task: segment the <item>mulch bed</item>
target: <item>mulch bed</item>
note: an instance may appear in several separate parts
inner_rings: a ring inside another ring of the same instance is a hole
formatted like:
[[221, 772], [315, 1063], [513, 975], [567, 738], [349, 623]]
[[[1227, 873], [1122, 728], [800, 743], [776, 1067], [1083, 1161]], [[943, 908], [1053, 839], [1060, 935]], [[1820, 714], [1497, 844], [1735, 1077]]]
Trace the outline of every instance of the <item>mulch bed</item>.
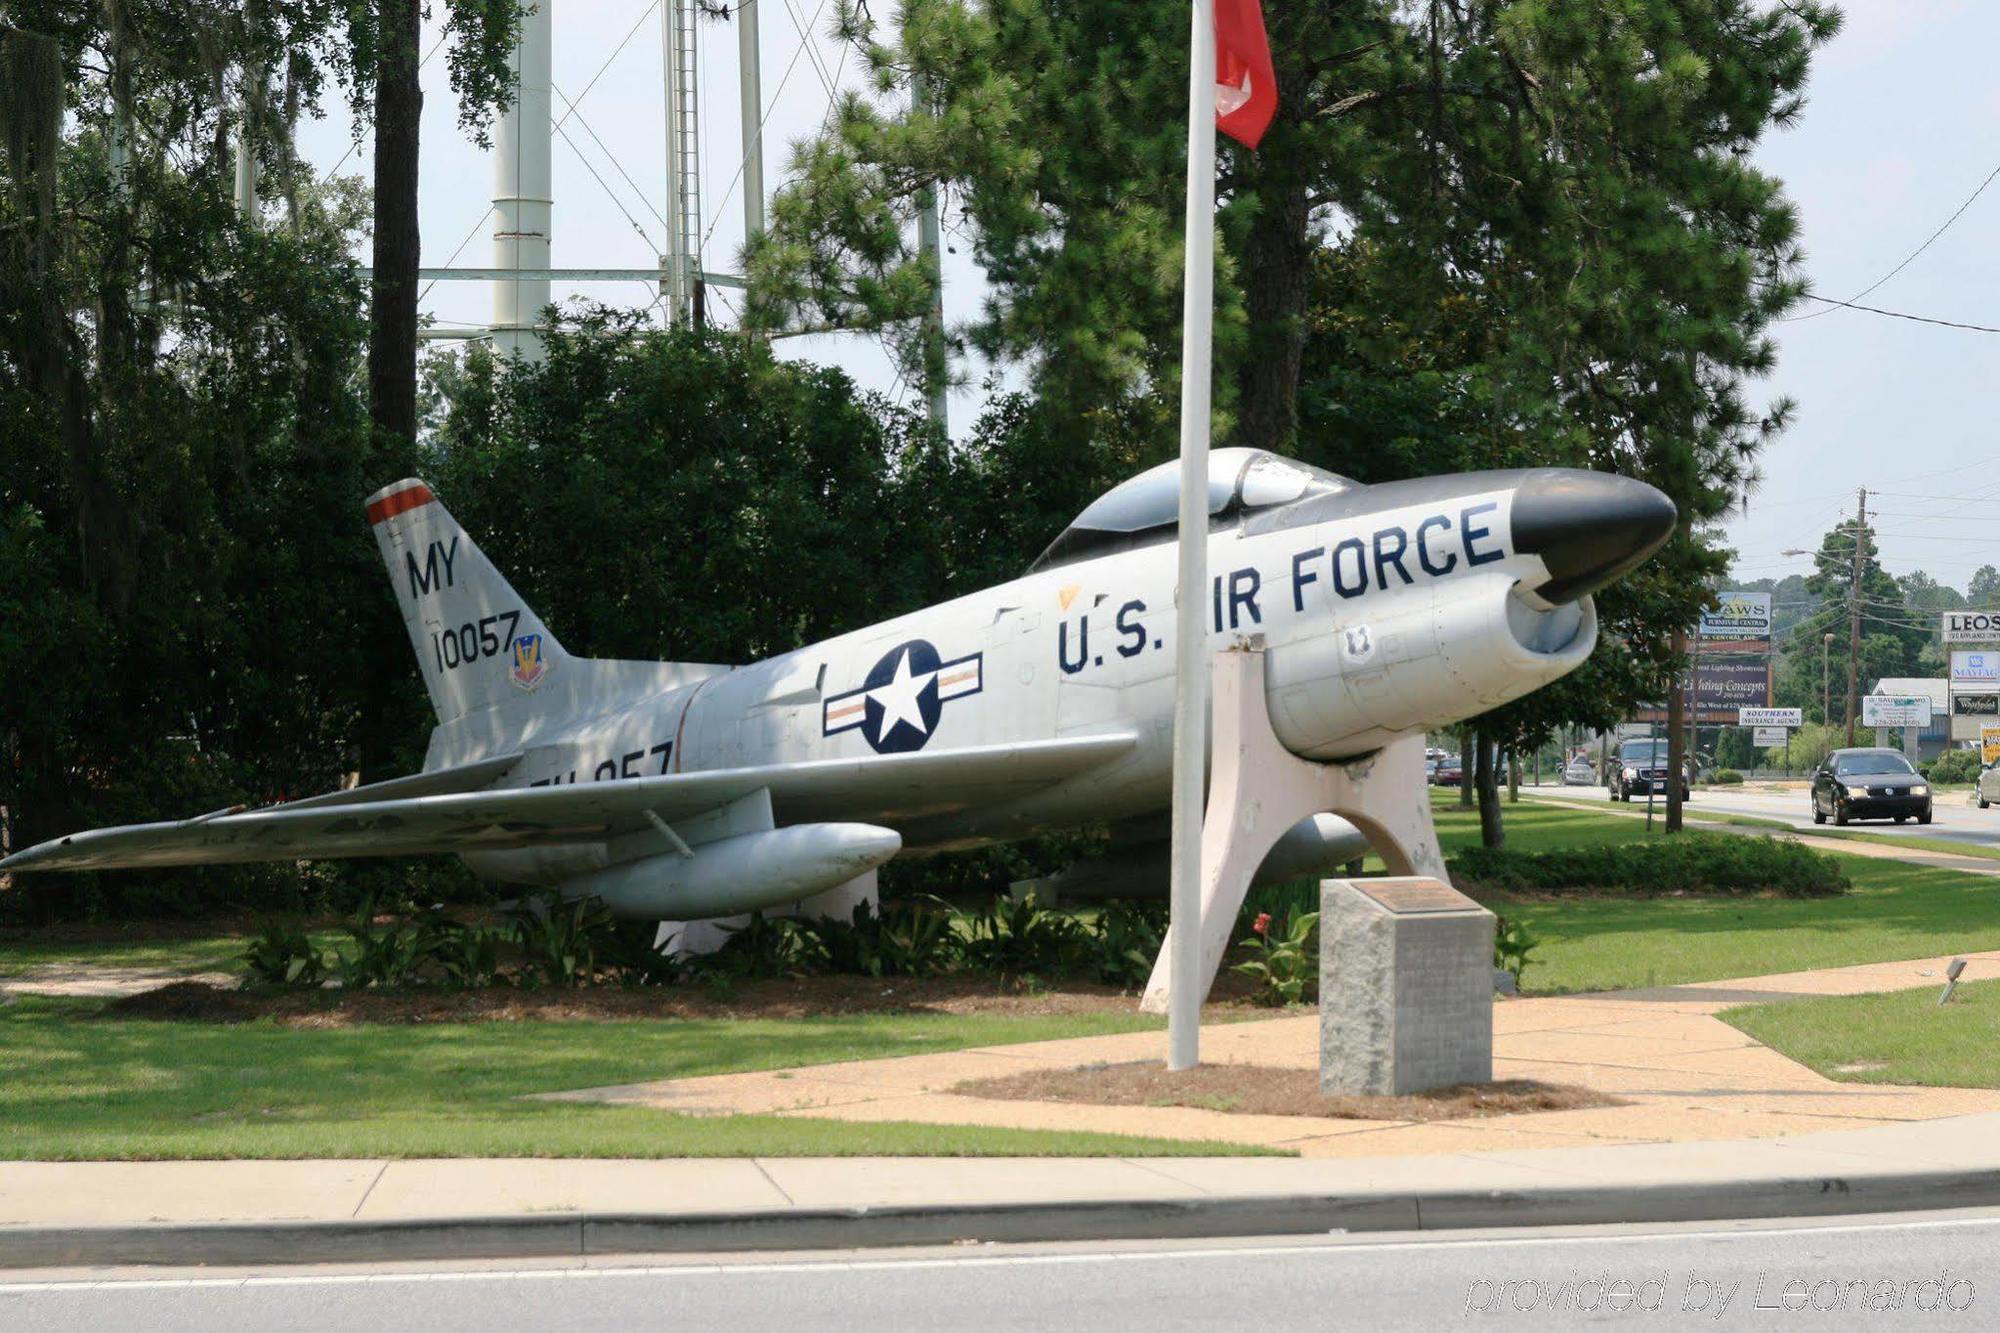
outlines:
[[1438, 1121], [1623, 1105], [1621, 1100], [1586, 1088], [1522, 1080], [1460, 1085], [1404, 1096], [1328, 1096], [1320, 1092], [1317, 1070], [1238, 1064], [1206, 1064], [1172, 1073], [1155, 1061], [1033, 1071], [965, 1082], [950, 1089], [954, 1094], [993, 1099], [1157, 1107], [1185, 1107], [1233, 1113], [1373, 1120]]
[[[825, 976], [743, 982], [721, 992], [696, 983], [662, 987], [602, 986], [563, 990], [527, 990], [503, 987], [475, 990], [245, 991], [196, 982], [179, 982], [108, 1003], [102, 1013], [109, 1018], [218, 1023], [267, 1019], [288, 1027], [335, 1028], [359, 1025], [542, 1020], [546, 1021], [795, 1019], [839, 1015], [913, 1012], [1053, 1016], [1134, 1010], [1137, 994], [1108, 986], [1074, 982], [1037, 986], [985, 977], [892, 978]], [[1219, 979], [1209, 1009], [1242, 1018], [1270, 1013], [1250, 1005], [1240, 978]]]

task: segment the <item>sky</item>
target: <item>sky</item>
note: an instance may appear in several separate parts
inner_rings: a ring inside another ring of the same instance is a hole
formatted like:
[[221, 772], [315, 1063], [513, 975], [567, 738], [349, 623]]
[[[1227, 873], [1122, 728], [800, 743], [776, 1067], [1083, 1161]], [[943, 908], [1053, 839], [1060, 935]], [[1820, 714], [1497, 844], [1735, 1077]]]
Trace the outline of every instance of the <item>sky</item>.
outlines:
[[[1898, 575], [1919, 568], [1960, 589], [1977, 566], [2000, 561], [1991, 508], [2000, 502], [2000, 455], [1986, 409], [2000, 337], [1807, 303], [1775, 331], [1779, 356], [1775, 373], [1750, 387], [1753, 400], [1794, 399], [1793, 427], [1762, 454], [1763, 481], [1727, 528], [1744, 579], [1810, 572], [1810, 559], [1781, 552], [1816, 548], [1825, 530], [1853, 512], [1858, 487], [1869, 488], [1884, 565]], [[2000, 86], [1990, 72], [2000, 41], [2000, 6], [1985, 0], [1849, 0], [1845, 30], [1819, 55], [1800, 122], [1768, 136], [1755, 157], [1784, 183], [1800, 214], [1808, 274], [1819, 294], [1848, 300], [1903, 262], [2000, 166]], [[570, 113], [554, 145], [553, 264], [558, 267], [648, 267], [664, 247], [665, 178], [659, 9], [649, 0], [540, 0], [552, 7], [557, 120]], [[835, 0], [760, 0], [767, 188], [784, 181], [790, 144], [823, 122], [833, 90], [860, 86], [856, 56], [826, 35]], [[492, 165], [459, 131], [441, 53], [426, 62], [421, 221], [425, 267], [490, 264]], [[1888, 310], [1998, 327], [2000, 179], [1910, 265], [1860, 300]], [[705, 268], [732, 271], [743, 236], [735, 21], [702, 23], [700, 100]], [[898, 377], [876, 341], [857, 334], [784, 339], [779, 354], [844, 366], [860, 383], [916, 407], [921, 395]], [[324, 172], [366, 175], [370, 148], [356, 147], [337, 95], [321, 120], [301, 127], [299, 150]], [[436, 282], [422, 305], [440, 324], [476, 324], [491, 316], [487, 283]], [[944, 257], [947, 321], [970, 320], [984, 295], [979, 273], [960, 244]], [[558, 284], [556, 293], [644, 307], [655, 297], [645, 284]], [[950, 403], [953, 432], [962, 436], [984, 398], [975, 366]]]

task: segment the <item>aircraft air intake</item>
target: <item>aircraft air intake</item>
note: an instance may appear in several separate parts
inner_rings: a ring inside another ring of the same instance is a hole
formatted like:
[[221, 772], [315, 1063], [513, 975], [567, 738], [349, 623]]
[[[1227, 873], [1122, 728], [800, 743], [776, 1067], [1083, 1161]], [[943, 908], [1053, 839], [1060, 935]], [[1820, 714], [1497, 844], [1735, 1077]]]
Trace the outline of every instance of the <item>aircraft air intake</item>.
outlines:
[[1332, 633], [1271, 649], [1267, 658], [1267, 682], [1274, 726], [1281, 743], [1303, 757], [1322, 761], [1363, 755], [1402, 735], [1459, 721], [1521, 696], [1574, 670], [1593, 650], [1598, 635], [1594, 606], [1588, 597], [1550, 608], [1525, 591], [1512, 575], [1498, 573], [1415, 589], [1378, 617], [1338, 624]]

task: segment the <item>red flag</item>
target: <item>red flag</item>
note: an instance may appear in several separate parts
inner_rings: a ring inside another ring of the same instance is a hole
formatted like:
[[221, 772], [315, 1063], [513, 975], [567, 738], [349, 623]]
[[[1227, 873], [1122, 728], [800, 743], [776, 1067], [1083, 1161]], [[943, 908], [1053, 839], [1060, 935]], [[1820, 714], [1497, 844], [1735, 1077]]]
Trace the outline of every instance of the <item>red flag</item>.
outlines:
[[1216, 42], [1216, 100], [1217, 128], [1254, 150], [1275, 114], [1277, 91], [1268, 40], [1259, 0], [1215, 0], [1214, 19]]

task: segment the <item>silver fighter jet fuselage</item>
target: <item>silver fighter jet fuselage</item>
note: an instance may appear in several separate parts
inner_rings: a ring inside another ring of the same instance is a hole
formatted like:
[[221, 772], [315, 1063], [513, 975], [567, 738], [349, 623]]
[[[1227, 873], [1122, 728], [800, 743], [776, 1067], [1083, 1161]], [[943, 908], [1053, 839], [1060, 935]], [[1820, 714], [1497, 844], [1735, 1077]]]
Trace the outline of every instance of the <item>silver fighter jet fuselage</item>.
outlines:
[[[81, 834], [17, 854], [4, 867], [32, 869], [455, 850], [484, 877], [597, 893], [624, 914], [687, 919], [797, 901], [905, 852], [963, 847], [1162, 815], [1168, 805], [1174, 684], [1176, 467], [1170, 464], [1133, 478], [1090, 505], [1022, 578], [744, 667], [571, 658], [420, 481], [397, 483], [368, 505], [439, 719], [421, 775], [266, 810]], [[1342, 761], [1513, 700], [1575, 669], [1597, 643], [1591, 592], [1637, 564], [1671, 533], [1676, 510], [1658, 490], [1619, 475], [1554, 469], [1475, 473], [1363, 486], [1261, 451], [1225, 448], [1212, 454], [1206, 614], [1213, 647], [1257, 637], [1265, 648], [1269, 717], [1282, 744], [1305, 759]]]

